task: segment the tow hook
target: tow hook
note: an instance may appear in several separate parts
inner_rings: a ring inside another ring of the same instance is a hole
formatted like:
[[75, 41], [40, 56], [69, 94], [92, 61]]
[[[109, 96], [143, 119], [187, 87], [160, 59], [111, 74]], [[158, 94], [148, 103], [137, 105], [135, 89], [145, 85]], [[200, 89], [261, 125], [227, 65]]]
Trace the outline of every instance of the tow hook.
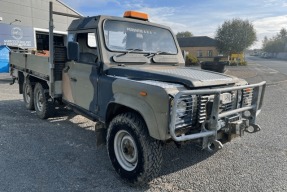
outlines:
[[250, 124], [250, 126], [246, 128], [245, 129], [246, 132], [251, 133], [255, 133], [261, 130], [261, 127], [257, 124]]
[[219, 141], [217, 140], [213, 140], [209, 142], [208, 141], [207, 147], [207, 151], [211, 152], [215, 152], [223, 148], [223, 144]]

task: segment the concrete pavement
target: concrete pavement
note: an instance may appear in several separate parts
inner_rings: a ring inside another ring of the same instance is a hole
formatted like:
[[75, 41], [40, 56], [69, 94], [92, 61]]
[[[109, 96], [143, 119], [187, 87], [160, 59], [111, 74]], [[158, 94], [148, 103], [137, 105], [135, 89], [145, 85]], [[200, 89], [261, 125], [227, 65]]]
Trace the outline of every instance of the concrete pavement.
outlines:
[[0, 73], [0, 81], [12, 81], [12, 79], [9, 73]]
[[[118, 191], [245, 191], [287, 191], [287, 151], [286, 106], [285, 108], [287, 89], [287, 82], [267, 87], [263, 109], [257, 120], [263, 130], [255, 134], [245, 134], [243, 138], [238, 138], [229, 143], [225, 144], [223, 149], [213, 155], [192, 145], [184, 145], [180, 149], [171, 144], [163, 148], [163, 166], [160, 175], [144, 187], [130, 187], [119, 178], [113, 169], [104, 146], [96, 149], [96, 144], [93, 127], [94, 123], [68, 110], [59, 111], [56, 117], [45, 120], [38, 119], [34, 111], [29, 111], [25, 109], [22, 98], [18, 93], [18, 86], [15, 84], [11, 86], [6, 83], [1, 83], [1, 80], [9, 80], [9, 74], [0, 74], [0, 132], [0, 191]], [[284, 80], [282, 75], [269, 68], [262, 68], [256, 65], [250, 65], [246, 67], [228, 67], [227, 73], [252, 81], [261, 81], [264, 76], [268, 82], [276, 82], [276, 80]]]
[[93, 122], [68, 110], [59, 111], [56, 117], [45, 120], [40, 120], [33, 111], [25, 109], [22, 96], [18, 94], [18, 88], [17, 83], [11, 86], [0, 82], [0, 185], [0, 191], [12, 192], [17, 191], [44, 191], [128, 191], [240, 191], [287, 191], [287, 140], [286, 118], [287, 108], [283, 106], [286, 104], [287, 82], [268, 87], [266, 91], [263, 109], [257, 120], [258, 124], [262, 126], [262, 131], [254, 134], [248, 134], [229, 143], [225, 144], [223, 149], [213, 155], [193, 145], [187, 144], [178, 149], [175, 145], [171, 144], [164, 147], [163, 154], [163, 164], [161, 174], [145, 187], [131, 187], [122, 181], [114, 171], [108, 157], [105, 147], [96, 148], [96, 142], [94, 134]]
[[257, 83], [262, 81], [266, 81], [267, 83], [268, 84], [266, 85], [279, 83], [287, 80], [287, 75], [284, 74], [267, 67], [261, 65], [255, 64], [250, 64], [247, 66], [227, 66], [227, 71], [224, 73], [226, 74], [238, 77], [246, 80], [250, 83]]

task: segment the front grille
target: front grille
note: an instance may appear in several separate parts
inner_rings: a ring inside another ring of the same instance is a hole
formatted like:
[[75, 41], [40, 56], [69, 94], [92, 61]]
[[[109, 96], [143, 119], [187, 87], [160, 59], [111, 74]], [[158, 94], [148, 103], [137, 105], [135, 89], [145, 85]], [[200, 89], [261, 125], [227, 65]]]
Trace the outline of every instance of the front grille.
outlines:
[[198, 109], [197, 122], [199, 123], [203, 123], [206, 119], [206, 115], [207, 111], [206, 110], [206, 106], [209, 98], [208, 96], [204, 96], [202, 95], [197, 98], [199, 98], [198, 105]]

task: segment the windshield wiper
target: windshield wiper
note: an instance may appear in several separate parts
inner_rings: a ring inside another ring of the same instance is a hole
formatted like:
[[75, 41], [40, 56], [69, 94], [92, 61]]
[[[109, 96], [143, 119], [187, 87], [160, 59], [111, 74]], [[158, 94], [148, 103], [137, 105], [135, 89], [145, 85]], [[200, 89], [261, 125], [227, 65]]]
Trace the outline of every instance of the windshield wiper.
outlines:
[[138, 52], [142, 52], [143, 50], [139, 48], [130, 48], [132, 49], [127, 49], [126, 48], [127, 52], [121, 53], [117, 55], [114, 56], [117, 57], [118, 57], [129, 54], [130, 53]]
[[172, 55], [172, 53], [164, 51], [158, 51], [154, 54], [157, 55]]
[[152, 58], [157, 55], [172, 55], [172, 53], [163, 51], [159, 51], [155, 52], [149, 53], [150, 54], [146, 56], [148, 57], [152, 57]]
[[136, 48], [131, 48], [129, 49], [125, 49], [129, 51], [126, 52], [126, 54], [140, 51], [141, 53], [143, 50], [144, 49]]
[[161, 51], [156, 51], [158, 52], [150, 53], [146, 57], [151, 59], [154, 63], [158, 63], [169, 64], [177, 65], [178, 61], [176, 57], [168, 57], [162, 56], [164, 57], [160, 56], [162, 57], [155, 57], [158, 55], [176, 55], [174, 54], [169, 52]]
[[130, 53], [135, 53], [139, 52], [141, 53], [143, 50], [139, 48], [132, 48], [130, 49], [126, 49], [127, 52], [121, 53], [117, 55], [112, 56], [113, 61], [115, 62], [132, 63], [146, 63], [148, 62], [146, 57], [143, 54], [138, 54], [134, 56], [128, 55]]

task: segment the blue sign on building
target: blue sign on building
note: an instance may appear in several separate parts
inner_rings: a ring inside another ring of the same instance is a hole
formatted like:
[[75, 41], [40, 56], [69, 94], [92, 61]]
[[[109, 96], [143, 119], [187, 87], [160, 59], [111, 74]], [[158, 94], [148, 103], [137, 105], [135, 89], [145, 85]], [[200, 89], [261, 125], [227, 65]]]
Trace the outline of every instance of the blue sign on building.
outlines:
[[11, 25], [2, 23], [0, 25], [1, 32], [0, 30], [0, 45], [4, 45], [16, 47], [25, 48], [35, 48], [34, 35], [34, 31], [32, 27], [24, 26]]
[[0, 73], [8, 73], [9, 71], [9, 55], [10, 49], [6, 46], [2, 46], [4, 45], [0, 46]]

